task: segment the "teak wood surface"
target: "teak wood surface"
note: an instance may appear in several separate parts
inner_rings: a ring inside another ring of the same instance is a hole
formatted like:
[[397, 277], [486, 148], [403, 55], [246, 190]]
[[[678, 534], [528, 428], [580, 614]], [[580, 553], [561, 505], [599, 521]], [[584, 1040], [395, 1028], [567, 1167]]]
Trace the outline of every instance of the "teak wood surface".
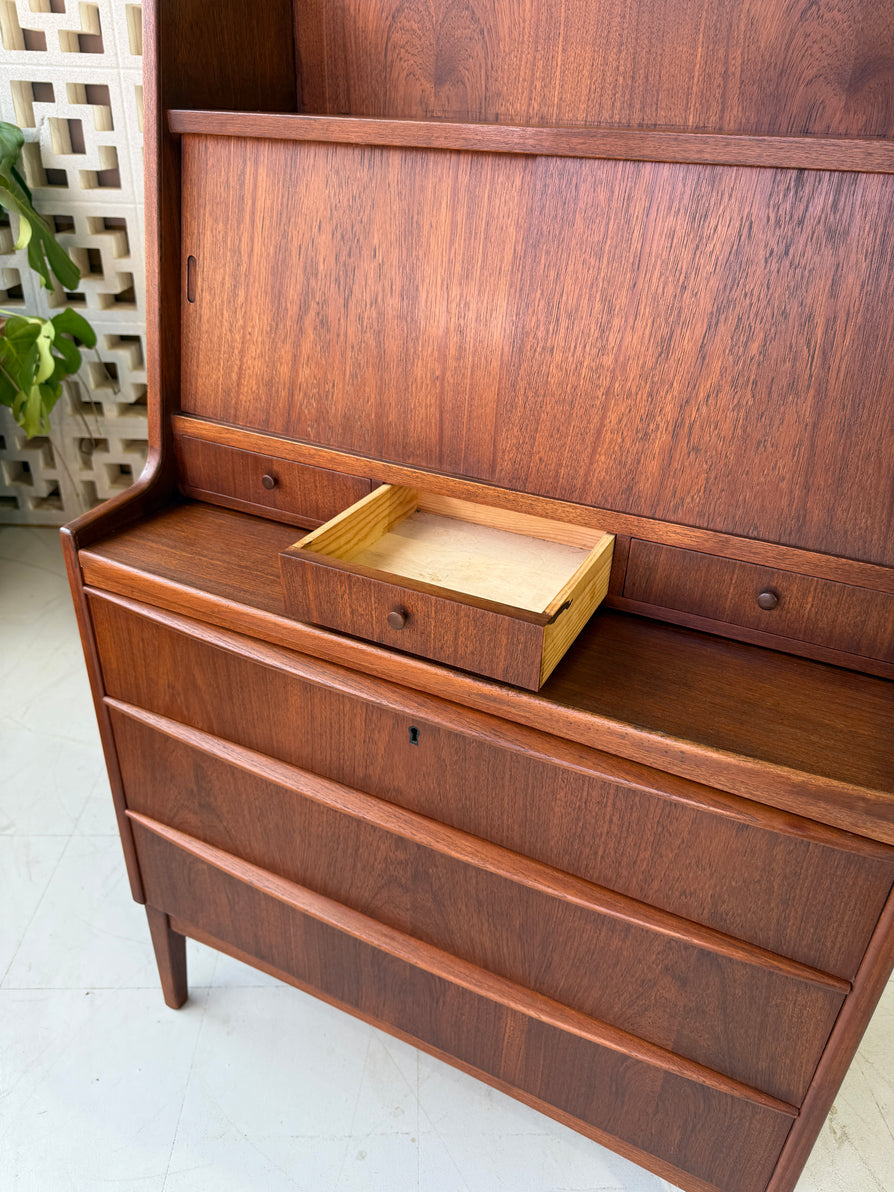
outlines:
[[[891, 312], [894, 308], [894, 179], [878, 175], [417, 150], [189, 135], [183, 143], [183, 252], [197, 259], [196, 300], [182, 305], [184, 363], [180, 404], [186, 412], [529, 492], [886, 565], [894, 563], [894, 488], [890, 464], [894, 435], [890, 377]], [[244, 309], [245, 338], [227, 352], [215, 331], [236, 308]], [[278, 235], [249, 238], [241, 230], [245, 210]], [[293, 329], [275, 354], [269, 351], [264, 329], [277, 323]], [[297, 263], [298, 274], [282, 271], [283, 256]]]
[[713, 785], [894, 843], [894, 741], [889, 730], [894, 709], [894, 686], [890, 682], [668, 626], [612, 613], [597, 613], [538, 697], [306, 626], [286, 617], [277, 564], [279, 552], [291, 544], [292, 528], [201, 504], [169, 509], [81, 555], [87, 583], [355, 667], [562, 736], [615, 752]]
[[[113, 716], [127, 759], [124, 776], [129, 808], [228, 851], [487, 970], [785, 1101], [796, 1105], [802, 1100], [850, 984], [829, 981], [701, 933], [687, 933], [685, 922], [641, 912], [638, 906], [540, 870], [540, 882], [521, 865], [480, 844], [476, 847], [415, 823], [417, 840], [407, 839], [406, 825], [374, 823], [359, 795], [353, 807], [344, 793], [338, 812], [303, 795], [309, 784], [315, 794], [322, 785], [298, 772], [286, 786], [178, 741]], [[197, 793], [194, 806], [184, 805], [181, 793], [188, 784]]]
[[[759, 1192], [791, 1127], [794, 1110], [779, 1103], [716, 1087], [716, 1081], [695, 1079], [696, 1071], [684, 1064], [666, 1065], [666, 1057], [576, 1015], [399, 933], [394, 932], [283, 879], [269, 880], [264, 871], [207, 846], [196, 847], [182, 834], [138, 820], [136, 836], [153, 905], [162, 906], [177, 921], [199, 916], [209, 933], [245, 951], [262, 943], [262, 955], [309, 984], [387, 1024], [398, 1021], [408, 1034], [514, 1084], [570, 1114], [697, 1176], [737, 1192]], [[251, 925], [260, 919], [266, 922], [265, 940], [259, 942]], [[732, 1153], [713, 1144], [718, 1131], [731, 1141]], [[599, 1094], [606, 1085], [615, 1091], [610, 1099]]]
[[[66, 555], [134, 897], [144, 902], [166, 1003], [186, 1000], [185, 935], [208, 942], [429, 1050], [693, 1192], [791, 1192], [894, 962], [894, 688], [890, 655], [894, 522], [892, 361], [894, 152], [894, 17], [884, 0], [779, 1], [509, 0], [274, 0], [248, 8], [237, 0], [147, 0], [145, 4], [149, 466], [134, 488], [65, 530]], [[303, 528], [328, 520], [380, 482], [429, 488], [440, 502], [473, 501], [484, 519], [528, 516], [617, 535], [608, 598], [538, 693], [295, 620], [287, 611], [276, 560]]]

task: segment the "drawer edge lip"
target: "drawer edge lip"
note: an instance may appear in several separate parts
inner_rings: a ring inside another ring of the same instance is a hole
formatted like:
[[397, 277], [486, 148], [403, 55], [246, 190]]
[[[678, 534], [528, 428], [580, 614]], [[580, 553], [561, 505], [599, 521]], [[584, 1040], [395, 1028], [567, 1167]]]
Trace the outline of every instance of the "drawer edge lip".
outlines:
[[798, 1107], [643, 1040], [482, 969], [317, 893], [141, 814], [128, 809], [129, 820], [169, 844], [254, 889], [324, 923], [431, 974], [541, 1022], [600, 1046], [793, 1120], [799, 1116]]
[[[874, 856], [887, 855], [894, 842], [894, 791], [851, 783], [675, 738], [593, 714], [549, 706], [547, 717], [528, 705], [537, 697], [411, 656], [301, 623], [283, 615], [228, 600], [140, 570], [85, 549], [78, 552], [87, 595], [122, 603], [138, 615], [182, 617], [199, 626], [240, 634], [267, 647], [290, 650], [433, 698], [473, 709], [477, 713], [505, 720], [572, 745], [577, 744], [790, 814], [853, 837], [855, 846]], [[710, 778], [705, 773], [706, 762], [713, 772]]]
[[725, 933], [574, 876], [541, 862], [513, 853], [509, 849], [351, 787], [111, 697], [105, 697], [107, 707], [176, 740], [341, 814], [372, 824], [378, 830], [406, 839], [474, 868], [478, 868], [594, 914], [622, 921], [747, 965], [847, 996], [852, 984], [843, 977], [823, 971]]
[[723, 1192], [718, 1187], [573, 1115], [495, 1076], [444, 1051], [384, 1019], [379, 1018], [333, 996], [307, 981], [303, 981], [286, 971], [266, 962], [219, 938], [179, 916], [170, 916], [170, 926], [176, 932], [251, 966], [328, 1004], [491, 1086], [497, 1090], [602, 1145], [643, 1168], [689, 1192]]

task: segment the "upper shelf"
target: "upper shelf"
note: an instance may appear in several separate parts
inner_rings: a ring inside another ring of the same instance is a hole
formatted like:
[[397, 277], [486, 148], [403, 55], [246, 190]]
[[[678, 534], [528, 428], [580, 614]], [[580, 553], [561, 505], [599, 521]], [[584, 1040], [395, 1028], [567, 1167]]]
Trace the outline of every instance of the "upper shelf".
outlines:
[[555, 156], [878, 173], [894, 173], [894, 141], [884, 139], [726, 135], [711, 133], [565, 127], [522, 127], [492, 124], [194, 110], [170, 110], [167, 118], [171, 133], [266, 139]]

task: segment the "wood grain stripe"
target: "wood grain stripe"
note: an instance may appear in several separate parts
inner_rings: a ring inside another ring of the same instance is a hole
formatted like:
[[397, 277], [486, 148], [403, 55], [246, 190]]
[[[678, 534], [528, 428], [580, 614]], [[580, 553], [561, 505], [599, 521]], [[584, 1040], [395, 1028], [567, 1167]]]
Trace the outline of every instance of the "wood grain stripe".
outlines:
[[168, 113], [169, 130], [176, 135], [193, 134], [249, 138], [501, 153], [800, 169], [894, 173], [894, 143], [883, 139], [810, 137], [752, 136], [694, 132], [676, 132], [568, 127], [529, 127], [451, 122], [186, 110], [173, 110]]

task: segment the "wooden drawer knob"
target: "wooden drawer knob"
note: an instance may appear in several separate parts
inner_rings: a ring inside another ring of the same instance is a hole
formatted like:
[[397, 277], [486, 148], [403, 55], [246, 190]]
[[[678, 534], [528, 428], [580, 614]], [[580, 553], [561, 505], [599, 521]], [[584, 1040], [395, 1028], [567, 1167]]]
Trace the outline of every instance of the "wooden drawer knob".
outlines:
[[276, 477], [271, 474], [264, 474], [262, 477], [262, 484], [265, 489], [270, 490], [274, 489], [277, 485], [278, 482]]
[[779, 602], [779, 596], [775, 591], [768, 589], [760, 593], [757, 598], [757, 602], [760, 608], [768, 611], [776, 608]]
[[408, 617], [406, 612], [402, 610], [391, 610], [387, 616], [387, 623], [393, 629], [398, 630], [402, 629], [406, 625]]

